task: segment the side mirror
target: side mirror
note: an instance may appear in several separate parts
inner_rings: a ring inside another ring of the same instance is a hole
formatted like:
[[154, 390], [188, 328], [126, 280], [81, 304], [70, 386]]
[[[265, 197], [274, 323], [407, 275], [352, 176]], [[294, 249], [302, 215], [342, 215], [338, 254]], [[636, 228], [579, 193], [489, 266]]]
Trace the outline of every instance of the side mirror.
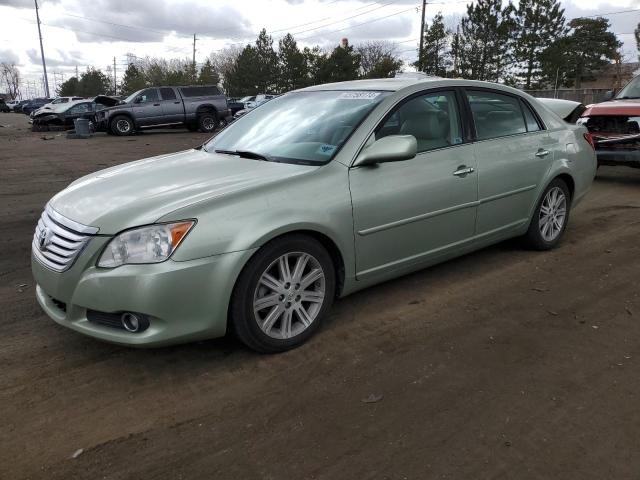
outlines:
[[610, 100], [614, 97], [614, 93], [616, 93], [612, 90], [608, 90], [610, 91], [605, 92], [604, 97], [604, 101], [606, 101]]
[[417, 153], [417, 142], [415, 137], [411, 135], [391, 135], [379, 139], [369, 146], [362, 150], [355, 162], [353, 166], [362, 166], [380, 163], [408, 160], [414, 158]]

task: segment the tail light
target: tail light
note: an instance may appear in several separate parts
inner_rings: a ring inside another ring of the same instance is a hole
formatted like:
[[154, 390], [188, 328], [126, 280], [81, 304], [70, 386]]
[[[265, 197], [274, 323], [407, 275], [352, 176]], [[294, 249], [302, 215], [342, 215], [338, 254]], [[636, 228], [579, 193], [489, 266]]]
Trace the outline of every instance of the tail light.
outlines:
[[583, 134], [585, 139], [590, 145], [595, 151], [595, 145], [592, 134], [589, 132], [587, 132]]

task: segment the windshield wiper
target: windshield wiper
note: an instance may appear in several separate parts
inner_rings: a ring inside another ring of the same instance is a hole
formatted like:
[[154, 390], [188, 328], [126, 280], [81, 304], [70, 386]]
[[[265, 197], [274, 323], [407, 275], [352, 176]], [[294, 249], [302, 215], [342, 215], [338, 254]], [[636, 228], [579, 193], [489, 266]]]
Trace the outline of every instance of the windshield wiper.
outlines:
[[243, 158], [253, 159], [265, 161], [271, 161], [271, 159], [264, 155], [256, 152], [245, 150], [232, 150], [216, 149], [215, 152], [218, 153], [232, 155], [236, 155]]

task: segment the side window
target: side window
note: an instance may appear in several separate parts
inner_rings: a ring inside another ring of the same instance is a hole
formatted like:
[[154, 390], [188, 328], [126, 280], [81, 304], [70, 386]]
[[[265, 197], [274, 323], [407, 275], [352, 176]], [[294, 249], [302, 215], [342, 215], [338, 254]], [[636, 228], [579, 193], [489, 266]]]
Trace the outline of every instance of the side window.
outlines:
[[136, 103], [148, 103], [155, 102], [159, 100], [157, 89], [153, 88], [151, 89], [147, 89], [142, 92], [141, 93], [137, 98]]
[[74, 114], [85, 113], [91, 111], [90, 104], [86, 103], [82, 103], [74, 106], [70, 108], [70, 113]]
[[533, 132], [541, 130], [541, 128], [534, 114], [529, 106], [525, 102], [521, 101], [522, 109], [526, 123], [526, 127], [528, 132]]
[[375, 136], [376, 140], [391, 135], [412, 135], [417, 139], [418, 153], [459, 144], [463, 142], [457, 103], [455, 93], [447, 91], [428, 93], [411, 99], [398, 106], [377, 129]]
[[163, 100], [175, 100], [176, 98], [175, 92], [172, 88], [168, 88], [164, 87], [166, 88], [160, 88], [160, 93], [162, 97]]
[[467, 91], [467, 95], [476, 129], [477, 139], [482, 140], [528, 132], [527, 130], [519, 101], [516, 97], [493, 92], [479, 91]]

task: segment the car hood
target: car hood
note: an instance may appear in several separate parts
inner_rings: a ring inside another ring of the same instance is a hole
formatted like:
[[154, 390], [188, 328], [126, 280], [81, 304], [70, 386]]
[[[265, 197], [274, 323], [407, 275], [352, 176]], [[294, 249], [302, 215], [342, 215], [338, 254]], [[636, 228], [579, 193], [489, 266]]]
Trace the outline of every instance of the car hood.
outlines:
[[262, 186], [313, 171], [319, 167], [270, 162], [241, 158], [236, 156], [217, 154], [196, 149], [145, 159], [102, 170], [77, 180], [51, 199], [50, 205], [55, 211], [76, 222], [99, 228], [99, 234], [113, 234], [127, 228], [152, 223], [173, 211], [199, 202]]
[[613, 100], [597, 104], [588, 105], [586, 110], [583, 112], [582, 116], [610, 115], [627, 115], [640, 116], [640, 99], [622, 99], [620, 100]]

